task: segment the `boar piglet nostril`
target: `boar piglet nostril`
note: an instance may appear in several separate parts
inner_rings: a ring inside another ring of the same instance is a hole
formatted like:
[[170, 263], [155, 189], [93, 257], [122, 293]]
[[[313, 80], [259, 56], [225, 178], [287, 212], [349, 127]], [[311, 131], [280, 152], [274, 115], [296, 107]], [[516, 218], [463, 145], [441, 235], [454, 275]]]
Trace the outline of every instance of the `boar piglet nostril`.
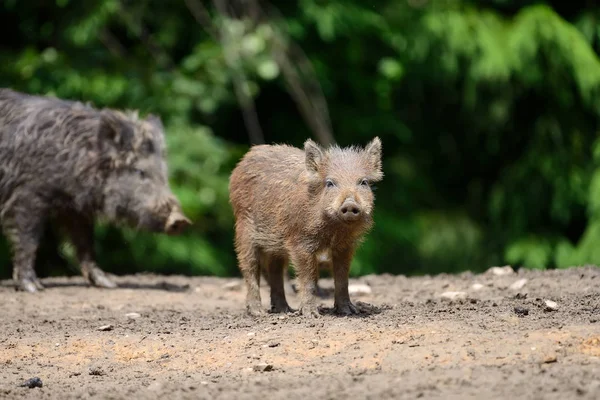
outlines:
[[360, 212], [359, 208], [355, 205], [348, 205], [342, 207], [341, 212], [344, 214], [351, 213], [355, 215], [359, 214]]

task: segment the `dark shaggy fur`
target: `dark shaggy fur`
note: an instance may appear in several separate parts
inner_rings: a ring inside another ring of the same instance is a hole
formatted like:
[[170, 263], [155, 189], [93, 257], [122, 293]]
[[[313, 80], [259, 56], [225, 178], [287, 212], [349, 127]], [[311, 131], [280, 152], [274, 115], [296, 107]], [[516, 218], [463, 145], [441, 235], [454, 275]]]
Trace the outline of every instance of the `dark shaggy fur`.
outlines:
[[52, 216], [61, 223], [75, 246], [83, 275], [93, 285], [107, 287], [116, 286], [94, 262], [93, 229], [94, 219], [100, 216], [117, 223], [124, 222], [139, 228], [159, 232], [177, 233], [189, 223], [168, 185], [163, 128], [159, 118], [152, 116], [142, 119], [110, 109], [97, 110], [86, 104], [53, 98], [28, 95], [0, 88], [0, 223], [13, 248], [13, 278], [21, 289], [32, 292], [43, 288], [34, 271], [34, 260], [45, 222]]

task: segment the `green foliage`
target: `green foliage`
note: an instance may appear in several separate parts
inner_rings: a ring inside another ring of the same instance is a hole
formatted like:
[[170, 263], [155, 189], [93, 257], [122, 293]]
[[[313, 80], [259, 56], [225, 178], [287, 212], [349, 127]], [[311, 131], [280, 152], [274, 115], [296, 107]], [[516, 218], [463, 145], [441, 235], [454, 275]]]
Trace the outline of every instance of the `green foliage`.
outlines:
[[[227, 195], [228, 173], [247, 148], [248, 138], [233, 84], [235, 73], [244, 75], [243, 92], [254, 99], [266, 141], [300, 145], [311, 133], [286, 89], [282, 69], [272, 51], [279, 31], [287, 32], [310, 59], [326, 97], [336, 140], [342, 145], [367, 143], [376, 134], [383, 140], [385, 177], [376, 193], [375, 227], [358, 252], [351, 271], [355, 275], [380, 272], [409, 273], [473, 270], [506, 263], [533, 268], [563, 267], [600, 261], [600, 140], [597, 133], [600, 120], [600, 9], [590, 3], [527, 2], [499, 1], [484, 2], [435, 0], [424, 2], [382, 0], [331, 2], [307, 0], [281, 5], [282, 18], [253, 25], [247, 17], [237, 20], [221, 17], [209, 6], [210, 27], [198, 24], [184, 2], [93, 0], [78, 3], [70, 0], [20, 2], [9, 0], [0, 11], [0, 20], [11, 33], [0, 48], [0, 84], [19, 90], [93, 102], [99, 107], [132, 108], [161, 115], [166, 124], [171, 184], [195, 224], [183, 237], [174, 238], [100, 224], [97, 228], [99, 260], [108, 271], [125, 272], [144, 270], [171, 273], [231, 275], [237, 273], [232, 243], [233, 221]], [[61, 242], [61, 255], [69, 269], [61, 269], [47, 248], [42, 251], [47, 273], [71, 272], [74, 267], [73, 249], [49, 233], [48, 245]], [[0, 246], [0, 275], [9, 276], [8, 248]], [[215, 41], [214, 33], [225, 35], [225, 42]]]

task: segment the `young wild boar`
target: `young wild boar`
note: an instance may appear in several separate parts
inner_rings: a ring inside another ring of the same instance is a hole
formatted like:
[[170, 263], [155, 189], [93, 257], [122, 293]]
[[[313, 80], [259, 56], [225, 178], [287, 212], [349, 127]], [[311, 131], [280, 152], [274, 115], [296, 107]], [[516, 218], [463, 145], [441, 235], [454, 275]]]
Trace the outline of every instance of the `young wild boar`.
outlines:
[[43, 289], [34, 269], [34, 262], [44, 225], [50, 216], [55, 218], [66, 231], [74, 245], [83, 276], [93, 285], [108, 288], [116, 286], [95, 263], [93, 232], [94, 219], [99, 216], [113, 222], [124, 222], [141, 229], [176, 234], [189, 224], [168, 184], [163, 127], [158, 117], [150, 116], [143, 120], [112, 110], [97, 110], [81, 103], [24, 94], [7, 89], [0, 89], [0, 223], [13, 249], [13, 277], [20, 289], [31, 292]]
[[315, 292], [320, 264], [328, 264], [332, 270], [335, 285], [334, 306], [336, 313], [346, 315], [359, 312], [349, 299], [348, 280], [350, 265], [357, 245], [373, 224], [372, 218], [374, 199], [371, 184], [383, 178], [381, 163], [381, 141], [375, 137], [364, 149], [332, 147], [324, 150], [311, 140], [305, 142], [304, 151], [285, 145], [255, 145], [235, 167], [230, 179], [230, 199], [235, 217], [235, 245], [240, 269], [245, 279], [247, 290], [246, 308], [253, 316], [263, 313], [259, 289], [261, 268], [265, 269], [271, 292], [271, 312], [291, 312], [285, 296], [283, 275], [290, 260], [294, 266], [298, 279], [302, 314], [319, 316]]

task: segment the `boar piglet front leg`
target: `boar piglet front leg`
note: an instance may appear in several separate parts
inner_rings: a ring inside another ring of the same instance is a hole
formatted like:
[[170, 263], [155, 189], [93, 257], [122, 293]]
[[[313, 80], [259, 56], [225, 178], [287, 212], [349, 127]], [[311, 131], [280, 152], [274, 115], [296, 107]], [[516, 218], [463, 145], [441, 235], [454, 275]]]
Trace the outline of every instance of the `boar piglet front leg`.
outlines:
[[93, 286], [105, 288], [116, 288], [117, 286], [113, 281], [108, 278], [104, 272], [97, 265], [95, 260], [94, 241], [94, 229], [93, 220], [84, 216], [75, 214], [67, 217], [63, 217], [63, 224], [72, 242], [75, 247], [82, 274], [87, 281]]
[[333, 253], [333, 274], [335, 290], [334, 293], [334, 311], [336, 314], [345, 315], [357, 314], [360, 312], [357, 308], [350, 300], [348, 287], [350, 266], [353, 256], [353, 252], [350, 248], [346, 250], [339, 250]]
[[288, 259], [284, 256], [272, 254], [263, 254], [261, 261], [261, 266], [266, 272], [266, 276], [270, 289], [271, 306], [270, 313], [286, 313], [295, 311], [287, 304], [284, 287], [284, 273], [286, 272], [288, 265]]
[[299, 286], [300, 302], [300, 308], [299, 310], [302, 315], [307, 315], [315, 317], [320, 317], [316, 293], [316, 285], [319, 269], [319, 264], [314, 254], [301, 247], [295, 249], [291, 255], [292, 263], [294, 265]]

